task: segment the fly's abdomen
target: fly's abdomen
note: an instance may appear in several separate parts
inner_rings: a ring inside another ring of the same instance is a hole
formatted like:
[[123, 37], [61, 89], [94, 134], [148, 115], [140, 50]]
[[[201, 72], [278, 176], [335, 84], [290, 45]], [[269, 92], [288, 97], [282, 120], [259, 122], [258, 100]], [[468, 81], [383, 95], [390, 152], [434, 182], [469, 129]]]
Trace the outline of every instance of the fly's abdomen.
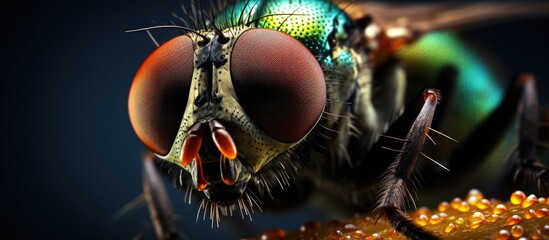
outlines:
[[[457, 35], [449, 32], [439, 32], [429, 34], [425, 36], [417, 42], [409, 47], [402, 50], [398, 53], [399, 58], [406, 64], [408, 73], [410, 80], [425, 81], [434, 80], [439, 72], [446, 66], [452, 66], [458, 70], [458, 79], [454, 98], [459, 99], [459, 102], [455, 102], [450, 108], [461, 116], [459, 121], [470, 123], [477, 123], [486, 117], [500, 102], [503, 96], [503, 88], [497, 80], [486, 62], [468, 46], [460, 40]], [[464, 126], [460, 129], [456, 129], [456, 135], [459, 132], [468, 132], [471, 126]], [[424, 85], [429, 83], [421, 82]], [[455, 123], [449, 123], [455, 126]]]
[[[473, 48], [462, 41], [457, 34], [448, 31], [429, 33], [410, 46], [401, 50], [397, 55], [403, 61], [407, 68], [407, 77], [411, 85], [426, 86], [432, 85], [440, 72], [446, 67], [452, 67], [456, 69], [458, 75], [451, 96], [443, 93], [442, 104], [446, 111], [444, 118], [439, 121], [438, 129], [460, 141], [465, 141], [469, 133], [490, 115], [502, 101], [504, 90], [502, 84], [496, 78], [493, 70], [482, 56], [475, 52]], [[433, 154], [438, 159], [445, 159], [457, 144], [439, 144]], [[508, 153], [504, 153], [493, 159], [502, 159]]]

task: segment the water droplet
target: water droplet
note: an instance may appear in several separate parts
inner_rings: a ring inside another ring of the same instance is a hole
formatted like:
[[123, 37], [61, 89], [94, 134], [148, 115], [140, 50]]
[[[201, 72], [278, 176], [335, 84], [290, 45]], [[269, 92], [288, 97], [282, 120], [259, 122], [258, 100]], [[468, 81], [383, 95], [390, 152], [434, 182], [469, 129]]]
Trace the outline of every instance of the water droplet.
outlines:
[[390, 238], [395, 238], [403, 236], [399, 233], [395, 231], [397, 230], [392, 229], [394, 230], [389, 231], [387, 235]]
[[535, 217], [535, 211], [532, 209], [528, 209], [524, 211], [524, 215], [525, 219], [531, 219], [531, 218]]
[[479, 227], [483, 222], [484, 224], [485, 219], [486, 219], [483, 213], [479, 212], [475, 212], [468, 217], [468, 222], [471, 228], [475, 229]]
[[522, 208], [526, 208], [529, 207], [538, 202], [538, 201], [537, 197], [533, 194], [529, 195], [523, 202], [522, 200], [521, 206]]
[[467, 202], [461, 202], [460, 207], [459, 205], [458, 211], [462, 212], [466, 212], [470, 211], [471, 207], [470, 206]]
[[523, 236], [524, 232], [524, 230], [522, 226], [520, 225], [516, 225], [511, 228], [511, 232], [512, 236], [518, 238], [522, 236]]
[[510, 200], [513, 205], [518, 205], [522, 203], [526, 198], [526, 195], [521, 191], [515, 191], [515, 192], [511, 194]]
[[361, 222], [363, 223], [367, 223], [372, 224], [374, 223], [373, 219], [369, 217], [364, 217], [366, 218], [363, 218]]
[[349, 232], [349, 236], [353, 238], [354, 239], [363, 239], [365, 235], [361, 230], [358, 230], [354, 231], [350, 233]]
[[545, 208], [540, 208], [542, 209], [539, 209], [535, 211], [535, 215], [537, 218], [541, 218], [545, 216], [549, 215], [549, 209]]
[[381, 234], [375, 233], [371, 235], [367, 237], [366, 236], [366, 240], [379, 240], [384, 238], [380, 235]]
[[341, 238], [339, 237], [344, 237], [344, 234], [339, 230], [334, 231], [330, 232], [328, 237], [330, 237], [328, 238], [334, 240], [338, 240]]
[[531, 239], [536, 240], [543, 239], [543, 237], [541, 231], [539, 229], [535, 229], [531, 235]]
[[506, 206], [502, 204], [498, 204], [493, 210], [494, 215], [495, 214], [499, 214], [497, 215], [505, 213], [507, 211], [507, 207]]
[[456, 228], [458, 227], [452, 223], [450, 223], [444, 228], [444, 232], [447, 233], [449, 233], [455, 229]]
[[459, 198], [454, 198], [450, 203], [451, 207], [454, 209], [458, 210], [462, 202], [463, 201]]
[[469, 204], [473, 206], [477, 204], [479, 202], [484, 198], [483, 194], [478, 190], [477, 189], [474, 189], [470, 190], [466, 197], [466, 200]]
[[487, 218], [487, 221], [491, 223], [493, 223], [499, 219], [499, 216], [496, 214], [491, 214], [493, 215], [489, 215]]
[[519, 216], [515, 214], [508, 218], [506, 224], [509, 225], [514, 225], [520, 223], [522, 220], [523, 219]]
[[447, 211], [450, 206], [448, 202], [445, 201], [441, 202], [438, 206], [438, 210], [439, 212], [443, 212]]
[[303, 232], [308, 231], [315, 230], [319, 228], [321, 224], [319, 222], [315, 221], [308, 221], [310, 222], [306, 222], [300, 227], [300, 231]]
[[466, 221], [464, 219], [460, 217], [461, 218], [456, 219], [455, 222], [456, 223], [460, 225], [464, 223]]
[[486, 199], [482, 199], [481, 201], [476, 204], [476, 207], [481, 210], [487, 209], [487, 208], [491, 207], [491, 205], [490, 201]]
[[357, 229], [357, 227], [353, 224], [347, 224], [344, 226], [344, 230], [347, 231], [353, 231]]
[[428, 224], [429, 218], [424, 214], [420, 214], [419, 216], [415, 218], [415, 223], [420, 226], [426, 226]]
[[439, 223], [443, 220], [439, 215], [436, 214], [432, 215], [429, 219], [429, 223], [433, 225], [435, 225]]
[[511, 238], [511, 233], [507, 230], [503, 229], [499, 231], [494, 238], [494, 240], [507, 240]]
[[425, 207], [421, 207], [419, 208], [414, 212], [414, 216], [416, 216], [416, 217], [422, 214], [427, 215], [429, 214], [429, 209]]
[[286, 233], [284, 230], [280, 229], [273, 229], [266, 232], [262, 235], [261, 236], [261, 240], [278, 239], [282, 239], [286, 237]]

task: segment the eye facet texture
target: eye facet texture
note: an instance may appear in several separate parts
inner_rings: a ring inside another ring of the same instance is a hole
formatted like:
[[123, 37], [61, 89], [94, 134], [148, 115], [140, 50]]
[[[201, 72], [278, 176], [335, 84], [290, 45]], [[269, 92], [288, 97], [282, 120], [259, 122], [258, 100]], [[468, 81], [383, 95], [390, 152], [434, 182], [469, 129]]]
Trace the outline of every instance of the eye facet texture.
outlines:
[[277, 31], [265, 29], [252, 29], [243, 33], [236, 42], [232, 52], [231, 61], [231, 75], [237, 98], [247, 114], [270, 136], [279, 141], [289, 143], [296, 142], [305, 136], [317, 122], [324, 108], [326, 97], [325, 79], [319, 63], [307, 48], [297, 40], [286, 34]]
[[134, 130], [142, 142], [153, 152], [160, 155], [164, 155], [168, 153], [175, 138], [184, 112], [189, 94], [190, 85], [193, 73], [193, 63], [194, 55], [192, 41], [188, 36], [179, 36], [165, 43], [158, 48], [146, 59], [137, 72], [132, 83], [130, 91], [128, 104], [130, 119]]

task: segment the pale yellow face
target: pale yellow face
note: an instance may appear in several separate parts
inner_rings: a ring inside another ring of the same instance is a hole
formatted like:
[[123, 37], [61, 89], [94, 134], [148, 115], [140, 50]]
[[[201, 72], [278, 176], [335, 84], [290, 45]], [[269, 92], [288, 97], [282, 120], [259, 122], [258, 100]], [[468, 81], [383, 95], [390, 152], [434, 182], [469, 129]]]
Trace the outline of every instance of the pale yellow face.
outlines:
[[[222, 31], [199, 31], [178, 37], [161, 46], [152, 55], [166, 55], [176, 61], [185, 61], [183, 65], [165, 72], [163, 66], [159, 66], [155, 57], [147, 59], [136, 76], [130, 95], [130, 116], [135, 130], [142, 141], [161, 159], [178, 166], [191, 174], [194, 187], [208, 195], [216, 191], [243, 190], [251, 177], [272, 161], [282, 157], [288, 158], [289, 152], [307, 138], [322, 116], [326, 101], [326, 88], [323, 70], [317, 60], [305, 46], [287, 34], [272, 30], [240, 26], [228, 28]], [[158, 130], [165, 131], [164, 122], [173, 122], [176, 117], [180, 123], [174, 133], [158, 134]], [[181, 113], [162, 116], [162, 112], [155, 112], [157, 108], [163, 109], [164, 105], [157, 102], [173, 105]], [[163, 94], [180, 85], [185, 85], [179, 93], [164, 100]], [[167, 140], [171, 135], [173, 140], [168, 148]], [[178, 52], [193, 56], [177, 56]]]

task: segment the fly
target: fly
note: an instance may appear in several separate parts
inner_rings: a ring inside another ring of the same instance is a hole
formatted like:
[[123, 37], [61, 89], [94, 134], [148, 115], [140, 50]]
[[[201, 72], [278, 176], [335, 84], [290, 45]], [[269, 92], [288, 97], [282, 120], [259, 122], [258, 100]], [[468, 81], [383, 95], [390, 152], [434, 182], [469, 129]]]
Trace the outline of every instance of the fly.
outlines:
[[[485, 123], [469, 131], [470, 135], [440, 162], [424, 151], [424, 146], [433, 141], [434, 133], [456, 141], [436, 129], [445, 115], [452, 111], [443, 99], [461, 90], [458, 74], [459, 68], [445, 68], [431, 84], [407, 78], [403, 61], [406, 48], [429, 32], [443, 28], [465, 26], [478, 22], [530, 13], [547, 13], [535, 5], [497, 11], [502, 5], [495, 4], [462, 6], [453, 10], [444, 4], [417, 8], [368, 3], [337, 3], [321, 0], [248, 0], [221, 7], [215, 14], [209, 14], [194, 1], [191, 14], [184, 10], [183, 26], [171, 25], [139, 29], [148, 32], [156, 28], [170, 28], [184, 30], [182, 34], [162, 44], [146, 59], [137, 72], [131, 87], [128, 103], [131, 123], [138, 137], [155, 156], [145, 158], [145, 187], [158, 238], [170, 239], [178, 237], [171, 220], [169, 202], [154, 200], [165, 198], [156, 179], [152, 162], [184, 189], [202, 197], [198, 212], [209, 213], [213, 225], [219, 226], [219, 215], [232, 215], [234, 211], [250, 217], [255, 209], [280, 207], [281, 200], [306, 201], [311, 192], [318, 191], [324, 196], [336, 197], [351, 209], [372, 207], [399, 232], [412, 239], [439, 239], [438, 235], [423, 230], [404, 215], [403, 210], [413, 206], [419, 161], [427, 160], [426, 168], [442, 180], [449, 171], [458, 174], [488, 156], [473, 149], [492, 149], [503, 131], [515, 116], [520, 116], [519, 156], [515, 162], [515, 175], [538, 183], [541, 189], [549, 187], [549, 173], [537, 156], [534, 148], [537, 141], [537, 98], [527, 96], [535, 96], [535, 82], [532, 75], [523, 75], [498, 103], [487, 111]], [[410, 92], [410, 80], [428, 87], [422, 91]], [[425, 17], [425, 12], [448, 11], [449, 15]], [[489, 136], [478, 142], [477, 135]], [[487, 95], [497, 96], [497, 89]], [[305, 191], [305, 186], [312, 186], [312, 191]], [[467, 11], [471, 6], [480, 11]], [[405, 18], [391, 12], [406, 14]]]

